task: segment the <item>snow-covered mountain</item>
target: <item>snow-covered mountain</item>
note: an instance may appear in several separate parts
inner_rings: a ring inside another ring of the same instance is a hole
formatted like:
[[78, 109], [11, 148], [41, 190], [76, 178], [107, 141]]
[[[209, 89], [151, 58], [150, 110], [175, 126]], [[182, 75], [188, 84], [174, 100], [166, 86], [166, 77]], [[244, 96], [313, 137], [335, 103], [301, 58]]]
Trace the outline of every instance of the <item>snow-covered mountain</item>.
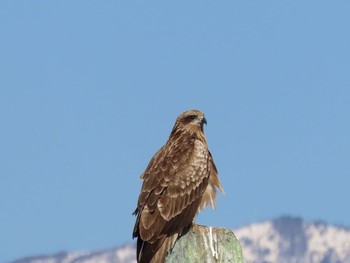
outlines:
[[[277, 219], [253, 224], [236, 229], [234, 232], [241, 242], [246, 263], [350, 263], [350, 228], [341, 227], [318, 222], [306, 222], [299, 218], [287, 217], [282, 217]], [[41, 256], [29, 257], [14, 261], [11, 263], [135, 263], [135, 247], [131, 244], [126, 246], [100, 251], [63, 252], [47, 256]]]
[[350, 263], [350, 229], [318, 222], [306, 222], [299, 218], [286, 217], [282, 217], [277, 219], [249, 225], [235, 230], [235, 234], [239, 239], [243, 248], [244, 256], [247, 263], [342, 263]]
[[18, 260], [11, 262], [14, 263], [136, 263], [136, 259], [135, 257], [136, 253], [134, 245], [128, 245], [124, 246], [110, 249], [95, 251], [90, 251], [68, 252], [61, 252], [56, 254], [44, 256], [38, 256], [28, 257]]

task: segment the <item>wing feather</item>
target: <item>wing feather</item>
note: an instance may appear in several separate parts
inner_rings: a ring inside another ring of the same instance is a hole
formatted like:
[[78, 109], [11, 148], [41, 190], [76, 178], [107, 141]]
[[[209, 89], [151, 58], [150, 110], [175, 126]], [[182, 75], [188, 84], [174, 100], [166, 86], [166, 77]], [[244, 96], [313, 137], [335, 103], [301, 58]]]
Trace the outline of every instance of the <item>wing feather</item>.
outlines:
[[[176, 233], [191, 223], [197, 211], [202, 196], [207, 186], [210, 175], [207, 168], [207, 163], [209, 159], [209, 155], [203, 153], [208, 152], [205, 144], [197, 145], [198, 141], [194, 140], [178, 148], [176, 144], [167, 144], [159, 150], [153, 158], [142, 176], [144, 181], [138, 203], [138, 208], [141, 212], [139, 216], [142, 220], [137, 220], [139, 234], [143, 241], [154, 242], [163, 234]], [[198, 161], [197, 151], [195, 152], [199, 145], [205, 149], [200, 149], [202, 160]], [[181, 214], [181, 221], [177, 216]]]

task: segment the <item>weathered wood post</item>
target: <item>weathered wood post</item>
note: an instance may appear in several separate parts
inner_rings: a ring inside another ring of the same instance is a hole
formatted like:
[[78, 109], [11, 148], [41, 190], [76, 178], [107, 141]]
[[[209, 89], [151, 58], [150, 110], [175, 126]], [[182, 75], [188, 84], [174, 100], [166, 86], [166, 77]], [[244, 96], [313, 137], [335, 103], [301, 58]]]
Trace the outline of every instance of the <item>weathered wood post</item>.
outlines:
[[233, 263], [244, 263], [241, 245], [231, 230], [224, 228], [209, 227], [198, 225], [194, 225], [189, 231], [178, 239], [173, 248], [168, 254], [165, 261], [167, 263], [177, 263], [181, 262], [192, 263]]

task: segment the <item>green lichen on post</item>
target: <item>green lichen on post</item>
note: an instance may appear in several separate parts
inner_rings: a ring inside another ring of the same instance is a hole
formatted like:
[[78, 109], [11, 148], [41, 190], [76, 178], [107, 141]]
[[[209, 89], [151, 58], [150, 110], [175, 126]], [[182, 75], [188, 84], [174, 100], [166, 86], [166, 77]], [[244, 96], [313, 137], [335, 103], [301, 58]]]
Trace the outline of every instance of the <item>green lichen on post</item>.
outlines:
[[177, 240], [172, 250], [168, 254], [165, 261], [167, 263], [176, 263], [180, 262], [193, 263], [200, 263], [204, 262], [209, 263], [217, 263], [221, 262], [234, 263], [244, 263], [241, 245], [231, 230], [224, 228], [216, 228], [197, 225], [194, 225], [189, 231]]

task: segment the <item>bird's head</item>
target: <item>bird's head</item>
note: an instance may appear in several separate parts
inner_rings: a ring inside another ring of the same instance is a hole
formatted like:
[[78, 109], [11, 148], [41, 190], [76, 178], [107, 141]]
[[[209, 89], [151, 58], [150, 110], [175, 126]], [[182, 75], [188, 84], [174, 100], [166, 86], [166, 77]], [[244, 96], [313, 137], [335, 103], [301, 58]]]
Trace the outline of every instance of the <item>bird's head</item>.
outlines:
[[203, 125], [208, 123], [207, 122], [207, 121], [205, 117], [204, 118], [204, 113], [198, 110], [189, 110], [184, 112], [177, 117], [175, 125], [172, 133], [185, 131], [186, 132], [190, 132], [191, 134], [200, 132], [203, 133]]

